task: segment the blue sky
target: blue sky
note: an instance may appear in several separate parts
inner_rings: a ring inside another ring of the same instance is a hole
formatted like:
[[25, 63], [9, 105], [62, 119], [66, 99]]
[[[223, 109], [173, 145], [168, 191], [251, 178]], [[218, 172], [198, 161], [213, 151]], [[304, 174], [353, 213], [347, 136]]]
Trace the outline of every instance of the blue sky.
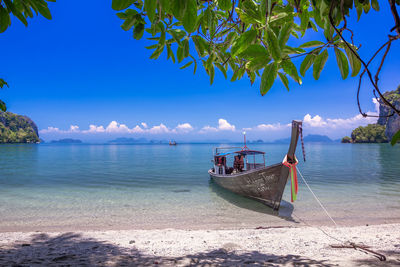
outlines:
[[[301, 87], [291, 81], [291, 91], [287, 92], [279, 80], [265, 97], [259, 94], [259, 78], [252, 87], [246, 78], [232, 83], [217, 72], [214, 84], [209, 86], [209, 78], [200, 67], [194, 76], [191, 68], [180, 70], [178, 65], [166, 60], [166, 55], [162, 55], [159, 60], [149, 60], [151, 51], [144, 48], [151, 43], [144, 39], [139, 41], [132, 39], [132, 33], [123, 31], [120, 27], [121, 21], [111, 8], [111, 1], [81, 1], [69, 0], [50, 4], [53, 17], [51, 21], [41, 18], [32, 18], [28, 27], [15, 20], [10, 28], [0, 36], [0, 45], [2, 52], [2, 65], [0, 77], [5, 78], [11, 87], [0, 92], [2, 98], [7, 104], [11, 112], [28, 115], [36, 122], [45, 140], [68, 137], [76, 137], [85, 140], [107, 140], [118, 136], [145, 137], [151, 139], [206, 140], [218, 138], [237, 140], [245, 127], [250, 139], [272, 140], [287, 137], [289, 130], [286, 125], [293, 119], [306, 119], [304, 132], [326, 134], [334, 139], [350, 133], [353, 127], [371, 122], [357, 117], [356, 92], [357, 78], [341, 79], [333, 51], [329, 51], [329, 58], [319, 80], [315, 82], [309, 69]], [[368, 58], [385, 40], [389, 30], [394, 24], [387, 2], [381, 0], [381, 12], [372, 11], [358, 22], [350, 20], [350, 26], [355, 32], [355, 44], [362, 44], [360, 55]], [[392, 44], [392, 49], [382, 71], [380, 84], [383, 91], [395, 89], [400, 83], [400, 42]], [[370, 87], [364, 87], [361, 99], [365, 110], [375, 112]], [[308, 32], [304, 41], [322, 38], [321, 33]], [[143, 131], [132, 130], [137, 124]], [[96, 125], [92, 132], [87, 131], [91, 125]]]

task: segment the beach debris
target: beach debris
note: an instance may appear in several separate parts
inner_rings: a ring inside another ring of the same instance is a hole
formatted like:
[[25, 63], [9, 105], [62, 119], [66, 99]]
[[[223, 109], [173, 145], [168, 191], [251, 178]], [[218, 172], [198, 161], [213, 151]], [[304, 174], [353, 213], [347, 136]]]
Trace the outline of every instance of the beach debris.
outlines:
[[330, 245], [331, 248], [350, 248], [363, 251], [364, 252], [367, 254], [373, 254], [371, 255], [377, 258], [381, 261], [386, 261], [386, 256], [382, 254], [369, 249], [371, 247], [364, 245], [360, 245], [353, 243], [349, 243], [347, 244], [338, 244]]

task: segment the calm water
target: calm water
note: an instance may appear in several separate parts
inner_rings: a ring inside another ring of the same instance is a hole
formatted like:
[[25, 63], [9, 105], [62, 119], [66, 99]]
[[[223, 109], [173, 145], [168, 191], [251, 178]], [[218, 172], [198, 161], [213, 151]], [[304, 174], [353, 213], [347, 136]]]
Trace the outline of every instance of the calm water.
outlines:
[[[285, 193], [280, 214], [275, 214], [268, 208], [257, 202], [240, 197], [221, 189], [210, 181], [207, 171], [211, 166], [212, 145], [202, 144], [184, 144], [173, 147], [166, 145], [76, 145], [43, 144], [39, 145], [0, 145], [0, 231], [10, 231], [110, 229], [187, 228], [231, 228], [278, 225], [321, 224], [330, 224], [304, 184], [300, 182], [298, 201], [291, 205], [288, 186]], [[340, 225], [400, 222], [400, 146], [371, 144], [361, 145], [339, 144], [306, 144], [307, 162], [299, 164], [299, 168], [315, 192]], [[250, 148], [267, 151], [267, 165], [281, 161], [287, 149], [288, 145], [262, 144]]]

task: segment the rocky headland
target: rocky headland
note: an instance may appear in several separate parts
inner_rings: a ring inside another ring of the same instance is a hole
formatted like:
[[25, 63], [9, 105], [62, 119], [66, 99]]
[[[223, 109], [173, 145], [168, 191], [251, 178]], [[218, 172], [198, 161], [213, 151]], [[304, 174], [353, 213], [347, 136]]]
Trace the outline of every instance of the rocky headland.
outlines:
[[[342, 139], [342, 143], [385, 143], [389, 142], [392, 138], [400, 129], [400, 116], [396, 113], [392, 115], [391, 108], [384, 104], [382, 100], [379, 100], [379, 118], [376, 124], [370, 124], [365, 127], [361, 126], [352, 131], [351, 137], [346, 136]], [[386, 99], [398, 109], [400, 109], [400, 86], [395, 90], [386, 92], [383, 94]]]
[[38, 129], [36, 125], [29, 117], [15, 114], [10, 112], [0, 112], [0, 143], [36, 143], [40, 142], [39, 136]]

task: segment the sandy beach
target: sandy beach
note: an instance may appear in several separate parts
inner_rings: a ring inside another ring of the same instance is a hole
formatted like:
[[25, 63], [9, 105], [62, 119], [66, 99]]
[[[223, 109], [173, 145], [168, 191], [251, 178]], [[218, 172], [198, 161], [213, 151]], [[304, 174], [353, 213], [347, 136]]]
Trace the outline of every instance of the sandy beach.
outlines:
[[[80, 265], [115, 266], [158, 265], [164, 266], [217, 265], [229, 266], [234, 265], [303, 266], [389, 266], [400, 265], [400, 224], [384, 224], [382, 225], [343, 227], [275, 227], [258, 229], [194, 230], [161, 229], [157, 230], [123, 230], [60, 232], [12, 232], [0, 233], [0, 266], [76, 266]], [[387, 259], [385, 262], [379, 261], [373, 254], [349, 248], [331, 248], [330, 245], [339, 244], [343, 241], [366, 245], [372, 250], [385, 255]]]

